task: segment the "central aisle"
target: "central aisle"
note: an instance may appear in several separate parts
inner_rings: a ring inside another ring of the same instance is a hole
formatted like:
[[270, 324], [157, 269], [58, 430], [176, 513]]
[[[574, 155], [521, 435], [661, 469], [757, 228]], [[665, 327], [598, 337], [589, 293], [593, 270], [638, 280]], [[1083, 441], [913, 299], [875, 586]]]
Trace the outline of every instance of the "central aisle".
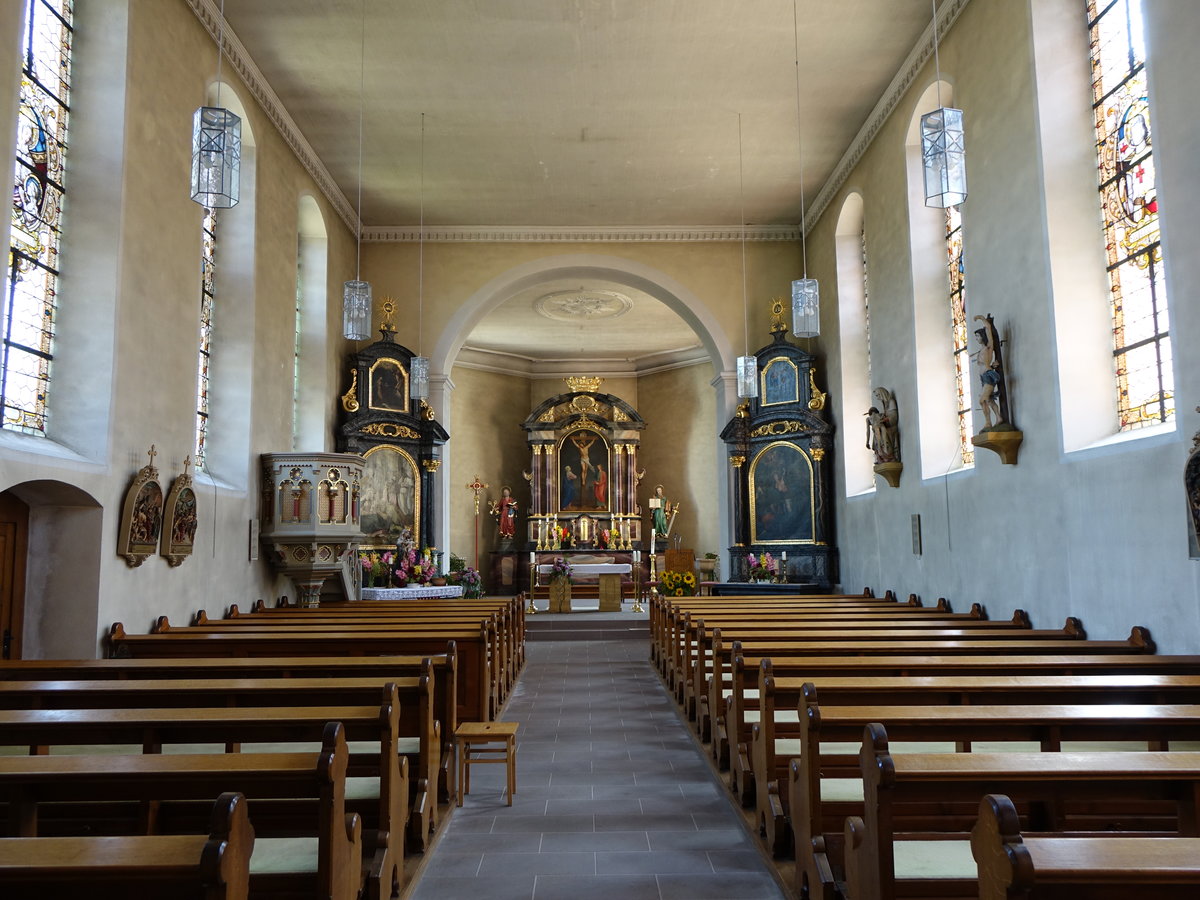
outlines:
[[472, 774], [472, 792], [452, 818], [411, 894], [413, 900], [704, 900], [781, 900], [785, 896], [722, 786], [700, 754], [650, 664], [645, 640], [528, 642], [527, 664], [501, 719], [519, 722], [517, 791], [511, 809], [502, 797], [503, 766], [476, 767]]

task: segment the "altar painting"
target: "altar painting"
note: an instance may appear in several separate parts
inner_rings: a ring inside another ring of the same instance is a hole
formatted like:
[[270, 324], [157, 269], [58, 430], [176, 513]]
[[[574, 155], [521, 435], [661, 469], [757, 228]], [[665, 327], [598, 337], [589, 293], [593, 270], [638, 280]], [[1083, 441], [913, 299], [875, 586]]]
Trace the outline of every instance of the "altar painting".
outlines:
[[813, 477], [812, 463], [804, 452], [790, 442], [777, 442], [769, 445], [756, 456], [750, 468], [751, 540], [756, 544], [779, 542], [791, 543], [814, 540]]
[[596, 431], [589, 429], [580, 429], [565, 436], [559, 447], [559, 488], [560, 498], [559, 511], [564, 512], [590, 512], [607, 511], [609, 507], [609, 461], [608, 446], [604, 438]]
[[418, 534], [420, 510], [420, 489], [416, 463], [405, 450], [380, 444], [364, 453], [366, 461], [362, 482], [360, 523], [366, 537], [363, 545], [369, 547], [394, 546], [403, 528], [410, 527]]

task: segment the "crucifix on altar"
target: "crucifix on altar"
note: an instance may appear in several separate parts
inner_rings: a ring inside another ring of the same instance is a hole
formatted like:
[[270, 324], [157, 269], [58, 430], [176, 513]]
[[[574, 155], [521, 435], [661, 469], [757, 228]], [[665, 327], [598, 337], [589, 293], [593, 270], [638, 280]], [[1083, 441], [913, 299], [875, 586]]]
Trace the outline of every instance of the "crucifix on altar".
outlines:
[[474, 535], [475, 557], [475, 568], [478, 572], [479, 566], [479, 524], [480, 502], [480, 492], [488, 488], [489, 484], [481, 482], [479, 477], [476, 473], [472, 482], [465, 486], [467, 489], [473, 491], [474, 507]]

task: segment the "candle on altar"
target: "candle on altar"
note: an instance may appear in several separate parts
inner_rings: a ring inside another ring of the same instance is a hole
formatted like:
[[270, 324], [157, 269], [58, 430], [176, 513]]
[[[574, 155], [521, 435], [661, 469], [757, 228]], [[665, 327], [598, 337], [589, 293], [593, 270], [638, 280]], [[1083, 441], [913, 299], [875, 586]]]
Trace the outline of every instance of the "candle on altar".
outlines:
[[781, 554], [782, 561], [786, 563], [787, 557], [787, 553], [785, 549]]
[[531, 566], [535, 565], [535, 552], [531, 551], [529, 555], [530, 564]]
[[654, 555], [656, 551], [656, 534], [652, 534], [651, 544], [650, 551], [651, 555]]

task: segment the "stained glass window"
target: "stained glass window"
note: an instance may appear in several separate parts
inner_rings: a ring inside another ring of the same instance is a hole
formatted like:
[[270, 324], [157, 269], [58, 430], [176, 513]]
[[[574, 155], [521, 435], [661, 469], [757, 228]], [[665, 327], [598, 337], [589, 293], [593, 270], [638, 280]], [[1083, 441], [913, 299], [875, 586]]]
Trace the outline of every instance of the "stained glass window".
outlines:
[[860, 234], [861, 240], [861, 255], [864, 316], [864, 328], [866, 347], [866, 365], [868, 389], [873, 389], [871, 350], [870, 316], [867, 268], [867, 247], [864, 227]]
[[10, 255], [4, 295], [2, 363], [0, 367], [0, 427], [36, 434], [45, 434], [47, 401], [53, 355], [54, 316], [56, 304], [69, 96], [72, 3], [68, 0], [27, 0], [22, 35], [22, 63], [10, 237]]
[[293, 374], [293, 450], [298, 450], [299, 432], [300, 383], [300, 362], [302, 335], [302, 304], [304, 287], [302, 258], [303, 252], [303, 239], [298, 237], [296, 273], [295, 310], [294, 367]]
[[202, 229], [201, 276], [199, 334], [195, 462], [197, 469], [205, 468], [208, 437], [210, 371], [215, 285], [216, 209], [206, 207], [203, 211]]
[[959, 206], [946, 207], [946, 241], [949, 276], [949, 290], [957, 398], [959, 439], [963, 466], [973, 465], [974, 457], [973, 446], [970, 441], [972, 426], [972, 398], [970, 376], [970, 354], [968, 350], [968, 329], [965, 304], [966, 290], [962, 221]]
[[1087, 0], [1094, 112], [1097, 140], [1101, 204], [1110, 284], [1119, 424], [1123, 432], [1174, 419], [1174, 390], [1166, 287], [1164, 281], [1150, 115], [1145, 67], [1146, 54], [1140, 0]]

